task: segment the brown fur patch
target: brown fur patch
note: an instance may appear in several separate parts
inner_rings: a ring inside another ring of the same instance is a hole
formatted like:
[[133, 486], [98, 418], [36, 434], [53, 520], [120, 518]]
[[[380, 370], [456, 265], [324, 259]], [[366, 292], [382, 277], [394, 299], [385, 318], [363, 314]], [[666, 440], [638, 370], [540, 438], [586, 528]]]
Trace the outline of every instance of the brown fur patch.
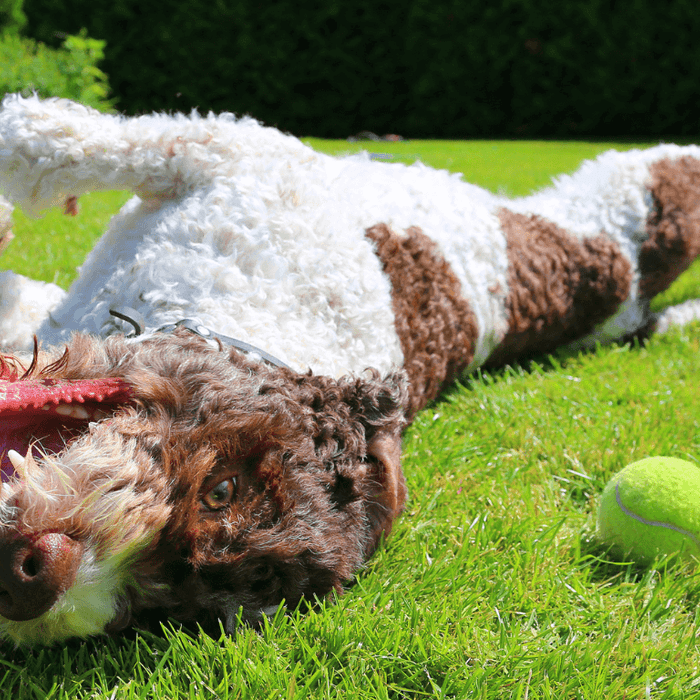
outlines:
[[474, 344], [478, 330], [475, 316], [462, 294], [460, 282], [438, 249], [437, 245], [417, 227], [409, 227], [404, 238], [394, 234], [386, 224], [379, 224], [367, 229], [366, 236], [376, 244], [376, 252], [392, 284], [392, 304], [395, 317], [395, 327], [400, 340], [404, 356], [404, 366], [410, 380], [410, 396], [407, 414], [409, 420], [429, 401], [436, 397], [441, 387], [469, 364], [474, 354]]
[[[301, 374], [251, 361], [234, 349], [209, 347], [204, 340], [183, 330], [132, 343], [118, 336], [104, 340], [75, 334], [64, 356], [38, 355], [33, 372], [55, 381], [117, 377], [134, 389], [130, 403], [107, 417], [78, 426], [83, 433], [55, 455], [31, 463], [32, 476], [5, 484], [1, 492], [0, 547], [18, 534], [63, 533], [89, 545], [95, 553], [98, 583], [102, 558], [112, 558], [114, 569], [104, 565], [110, 582], [101, 593], [105, 619], [96, 621], [91, 607], [80, 613], [94, 626], [114, 632], [133, 622], [143, 626], [167, 616], [217, 632], [220, 620], [233, 631], [239, 616], [254, 623], [264, 610], [285, 600], [291, 607], [341, 589], [389, 532], [406, 499], [406, 488], [400, 464], [400, 446], [404, 407], [408, 400], [403, 373], [339, 378]], [[47, 643], [74, 634], [70, 616], [45, 635]], [[209, 502], [209, 493], [228, 481], [226, 500]], [[27, 640], [33, 629], [16, 627], [15, 638]]]
[[524, 355], [550, 351], [563, 343], [584, 336], [593, 330], [594, 326], [612, 314], [629, 294], [632, 277], [631, 265], [614, 241], [603, 235], [579, 240], [555, 224], [540, 217], [520, 214], [501, 208], [499, 218], [507, 239], [509, 291], [506, 304], [509, 321], [509, 329], [504, 339], [489, 358], [488, 364], [502, 364]]
[[641, 247], [639, 263], [641, 276], [640, 285], [640, 294], [648, 299], [667, 288], [690, 264], [700, 252], [700, 161], [688, 156], [676, 160], [664, 159], [651, 166], [652, 183], [650, 189], [654, 202], [654, 208], [647, 221], [648, 240]]

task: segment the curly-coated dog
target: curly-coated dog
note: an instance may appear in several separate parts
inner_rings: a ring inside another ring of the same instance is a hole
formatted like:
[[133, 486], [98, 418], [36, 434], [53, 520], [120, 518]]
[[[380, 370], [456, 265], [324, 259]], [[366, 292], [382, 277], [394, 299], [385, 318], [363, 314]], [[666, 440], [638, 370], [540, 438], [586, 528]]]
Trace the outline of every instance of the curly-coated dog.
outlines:
[[[581, 346], [649, 331], [656, 322], [647, 302], [687, 267], [700, 250], [700, 148], [670, 146], [604, 155], [534, 196], [509, 201], [440, 170], [372, 161], [366, 154], [339, 159], [318, 154], [291, 136], [232, 115], [118, 117], [65, 101], [7, 97], [0, 112], [0, 185], [8, 199], [33, 214], [55, 204], [75, 213], [77, 197], [93, 189], [129, 189], [136, 194], [116, 216], [86, 261], [69, 292], [6, 272], [0, 278], [0, 338], [6, 354], [0, 365], [0, 448], [4, 483], [0, 495], [0, 634], [21, 643], [46, 643], [121, 629], [167, 617], [231, 630], [241, 618], [253, 623], [284, 600], [289, 606], [342, 588], [389, 532], [407, 497], [400, 461], [401, 432], [407, 423], [457, 373], [578, 342]], [[665, 315], [661, 324], [696, 316], [694, 303]]]

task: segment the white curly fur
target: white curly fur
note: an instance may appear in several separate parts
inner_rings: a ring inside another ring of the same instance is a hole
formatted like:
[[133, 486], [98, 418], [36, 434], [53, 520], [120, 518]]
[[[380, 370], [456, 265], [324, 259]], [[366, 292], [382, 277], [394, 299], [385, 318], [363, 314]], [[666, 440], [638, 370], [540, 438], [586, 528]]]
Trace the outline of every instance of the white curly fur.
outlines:
[[123, 117], [103, 114], [73, 102], [9, 96], [0, 113], [0, 186], [11, 200], [33, 214], [94, 189], [131, 189], [137, 195], [124, 206], [82, 266], [80, 276], [65, 296], [55, 286], [4, 277], [0, 305], [0, 342], [4, 348], [27, 348], [34, 332], [44, 341], [56, 344], [75, 329], [105, 335], [120, 328], [108, 308], [132, 307], [154, 328], [187, 317], [197, 317], [204, 325], [263, 348], [297, 369], [339, 375], [373, 366], [383, 371], [402, 363], [401, 347], [393, 325], [389, 284], [364, 230], [382, 221], [398, 232], [416, 225], [438, 243], [458, 277], [479, 325], [473, 366], [482, 363], [507, 332], [504, 302], [508, 291], [506, 245], [497, 214], [500, 207], [545, 216], [576, 236], [595, 236], [603, 229], [620, 244], [636, 271], [631, 295], [615, 316], [602, 325], [588, 341], [606, 340], [638, 330], [648, 319], [646, 305], [637, 299], [637, 255], [650, 205], [646, 186], [652, 160], [686, 154], [700, 156], [697, 147], [660, 146], [651, 150], [604, 154], [538, 194], [510, 201], [461, 180], [460, 176], [422, 166], [380, 163], [362, 155], [336, 159], [315, 152], [296, 139], [248, 119], [212, 115]]

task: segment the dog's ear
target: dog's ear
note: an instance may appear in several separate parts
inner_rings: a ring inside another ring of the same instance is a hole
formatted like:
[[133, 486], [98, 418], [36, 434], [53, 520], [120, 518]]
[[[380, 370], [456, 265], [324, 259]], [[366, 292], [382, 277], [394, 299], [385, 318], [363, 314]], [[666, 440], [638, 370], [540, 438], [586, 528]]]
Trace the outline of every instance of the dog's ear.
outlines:
[[[284, 447], [283, 451], [305, 471], [305, 464], [324, 465], [320, 478], [331, 509], [348, 528], [351, 521], [359, 528], [355, 533], [365, 559], [375, 550], [382, 536], [390, 533], [394, 519], [401, 513], [408, 493], [401, 467], [401, 436], [406, 423], [405, 413], [408, 402], [408, 380], [401, 371], [384, 376], [372, 369], [360, 376], [331, 377], [326, 375], [303, 374], [284, 369], [251, 366], [251, 371], [262, 371], [264, 375], [257, 394], [258, 411], [268, 417], [266, 432], [268, 440]], [[233, 361], [241, 364], [238, 354], [232, 354]]]
[[366, 511], [369, 527], [366, 556], [370, 555], [376, 548], [381, 538], [390, 534], [394, 519], [402, 512], [407, 496], [407, 490], [401, 464], [401, 437], [405, 422], [404, 414], [408, 397], [406, 377], [400, 372], [381, 379], [376, 375], [369, 381], [358, 380], [358, 402], [356, 406], [356, 414], [364, 427], [366, 439], [366, 461], [367, 473], [363, 480], [365, 484]]
[[370, 440], [367, 447], [367, 455], [374, 464], [370, 477], [373, 484], [380, 486], [369, 498], [367, 510], [370, 528], [370, 535], [366, 553], [368, 557], [376, 548], [382, 535], [386, 537], [390, 534], [394, 519], [402, 512], [407, 496], [407, 490], [401, 464], [401, 444], [400, 433], [381, 431]]

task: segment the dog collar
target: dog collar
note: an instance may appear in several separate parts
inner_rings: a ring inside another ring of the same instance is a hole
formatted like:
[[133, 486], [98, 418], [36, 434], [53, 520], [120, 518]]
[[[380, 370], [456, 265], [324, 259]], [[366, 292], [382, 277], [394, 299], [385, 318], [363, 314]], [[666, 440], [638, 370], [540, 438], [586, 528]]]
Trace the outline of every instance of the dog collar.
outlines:
[[[154, 330], [155, 333], [172, 333], [178, 328], [182, 328], [207, 340], [217, 341], [248, 354], [257, 354], [267, 363], [280, 368], [291, 369], [289, 366], [274, 356], [259, 348], [244, 341], [215, 332], [193, 319], [183, 319], [174, 323], [164, 325]], [[136, 337], [144, 334], [145, 322], [142, 315], [133, 309], [125, 308], [121, 310], [110, 309], [109, 313], [113, 316], [127, 322], [133, 326], [134, 332], [126, 337]]]

